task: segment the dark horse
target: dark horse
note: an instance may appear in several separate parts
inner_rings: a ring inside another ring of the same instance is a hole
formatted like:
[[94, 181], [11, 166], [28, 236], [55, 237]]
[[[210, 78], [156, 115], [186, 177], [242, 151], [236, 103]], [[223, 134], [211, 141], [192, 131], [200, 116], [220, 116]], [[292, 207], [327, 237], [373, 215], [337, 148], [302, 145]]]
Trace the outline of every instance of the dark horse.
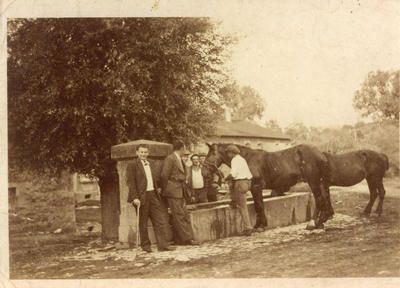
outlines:
[[[299, 182], [307, 182], [313, 193], [316, 205], [316, 210], [313, 217], [316, 228], [322, 228], [324, 222], [330, 218], [333, 214], [333, 210], [330, 210], [329, 199], [326, 198], [328, 194], [324, 192], [322, 182], [326, 170], [327, 172], [327, 159], [319, 150], [312, 146], [306, 145], [299, 145], [283, 150], [275, 152], [267, 152], [263, 150], [256, 150], [240, 145], [236, 145], [241, 151], [241, 156], [245, 158], [253, 176], [251, 189], [256, 215], [256, 223], [254, 228], [263, 228], [267, 226], [262, 195], [262, 189], [272, 189], [282, 193], [288, 191], [290, 187]], [[210, 175], [217, 172], [217, 168], [223, 163], [230, 166], [230, 160], [225, 152], [227, 147], [231, 143], [209, 145], [209, 151], [203, 167], [203, 174]], [[315, 228], [309, 226], [307, 228]]]
[[361, 182], [364, 178], [367, 181], [370, 193], [370, 198], [369, 202], [365, 208], [364, 214], [368, 215], [371, 213], [371, 209], [378, 195], [379, 195], [379, 201], [376, 212], [380, 216], [382, 212], [383, 202], [385, 194], [385, 190], [383, 184], [383, 178], [386, 171], [389, 167], [389, 163], [388, 158], [385, 154], [376, 152], [371, 150], [359, 150], [341, 154], [332, 154], [325, 152], [324, 153], [328, 160], [329, 168], [328, 176], [324, 182], [325, 189], [329, 195], [329, 186], [351, 186]]

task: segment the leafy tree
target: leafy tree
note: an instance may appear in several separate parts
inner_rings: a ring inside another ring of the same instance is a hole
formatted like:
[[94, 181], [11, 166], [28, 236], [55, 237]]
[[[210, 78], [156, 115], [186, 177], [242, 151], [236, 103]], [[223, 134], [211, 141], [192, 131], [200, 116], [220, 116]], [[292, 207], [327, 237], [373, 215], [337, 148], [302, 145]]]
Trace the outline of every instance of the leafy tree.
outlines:
[[176, 137], [188, 141], [195, 140], [212, 129], [212, 124], [222, 112], [221, 105], [223, 101], [219, 92], [225, 80], [224, 61], [233, 38], [216, 32], [216, 25], [207, 18], [113, 18], [43, 19], [13, 19], [8, 22], [8, 100], [9, 146], [10, 164], [42, 171], [56, 172], [65, 169], [75, 172], [89, 174], [98, 178], [101, 193], [103, 236], [107, 238], [116, 238], [118, 226], [118, 185], [115, 164], [110, 158], [110, 146], [134, 139], [146, 138], [161, 141], [170, 141]]
[[400, 102], [400, 70], [391, 72], [383, 71], [370, 72], [358, 91], [356, 91], [353, 100], [353, 104], [356, 109], [360, 110], [363, 116], [371, 116], [377, 120], [394, 119], [399, 120]]
[[225, 101], [226, 106], [232, 111], [232, 118], [238, 120], [252, 120], [257, 117], [261, 117], [265, 109], [265, 102], [261, 97], [256, 90], [249, 86], [239, 86], [235, 81], [231, 81], [231, 82], [223, 87], [220, 92]]
[[290, 137], [294, 143], [298, 143], [307, 142], [309, 138], [309, 129], [304, 124], [299, 122], [300, 123], [294, 123], [289, 126], [285, 129], [285, 133], [290, 136]]
[[272, 131], [283, 132], [282, 128], [281, 128], [276, 120], [270, 120], [265, 123], [265, 127], [266, 127], [272, 130]]

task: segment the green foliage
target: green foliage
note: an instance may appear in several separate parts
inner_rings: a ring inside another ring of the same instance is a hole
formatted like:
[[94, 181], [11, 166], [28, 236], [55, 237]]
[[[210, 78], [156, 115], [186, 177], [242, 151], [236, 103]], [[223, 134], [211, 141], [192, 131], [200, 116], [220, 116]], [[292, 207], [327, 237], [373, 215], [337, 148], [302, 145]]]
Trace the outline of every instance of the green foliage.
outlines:
[[252, 120], [257, 117], [261, 117], [265, 109], [265, 102], [261, 97], [256, 90], [249, 86], [244, 86], [240, 87], [237, 83], [233, 81], [222, 88], [220, 92], [225, 101], [225, 105], [232, 111], [232, 118], [236, 120]]
[[356, 91], [353, 100], [353, 104], [356, 109], [360, 110], [363, 116], [372, 116], [375, 120], [394, 119], [399, 120], [400, 102], [400, 70], [391, 72], [383, 71], [370, 72], [359, 90]]
[[144, 138], [168, 142], [175, 138], [192, 141], [210, 131], [213, 122], [222, 114], [221, 106], [223, 102], [219, 92], [225, 80], [224, 59], [228, 56], [227, 49], [232, 42], [232, 38], [217, 33], [215, 25], [208, 18], [159, 18], [43, 19], [15, 19], [9, 21], [8, 50], [8, 94], [10, 163], [40, 169], [61, 170], [67, 168], [73, 171], [101, 177], [109, 167], [114, 165], [110, 159], [110, 146], [130, 140]]

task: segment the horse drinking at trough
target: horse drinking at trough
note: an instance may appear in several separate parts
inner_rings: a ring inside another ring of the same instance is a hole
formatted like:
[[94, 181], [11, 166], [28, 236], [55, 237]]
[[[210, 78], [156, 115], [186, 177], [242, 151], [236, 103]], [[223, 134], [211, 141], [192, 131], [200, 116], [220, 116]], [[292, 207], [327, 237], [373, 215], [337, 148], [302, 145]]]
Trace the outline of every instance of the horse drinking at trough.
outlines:
[[367, 181], [370, 193], [370, 199], [364, 210], [364, 214], [368, 216], [371, 212], [371, 209], [378, 195], [379, 195], [379, 202], [376, 211], [377, 215], [381, 215], [383, 206], [383, 202], [385, 195], [385, 191], [383, 183], [383, 178], [386, 171], [389, 167], [389, 163], [388, 158], [385, 154], [376, 152], [371, 150], [359, 150], [341, 154], [333, 154], [326, 152], [323, 153], [327, 157], [329, 165], [328, 175], [325, 179], [324, 187], [329, 195], [329, 186], [343, 186], [345, 187], [354, 185], [365, 179]]
[[[307, 145], [298, 145], [294, 147], [275, 152], [267, 152], [263, 150], [255, 150], [245, 146], [240, 145], [236, 145], [240, 150], [240, 155], [245, 158], [247, 162], [253, 177], [251, 186], [251, 190], [256, 214], [256, 223], [254, 228], [265, 228], [267, 225], [262, 194], [262, 189], [272, 189], [282, 193], [288, 191], [290, 187], [299, 182], [307, 182], [312, 190], [316, 205], [316, 209], [313, 217], [315, 224], [315, 228], [322, 228], [324, 222], [333, 215], [333, 211], [330, 210], [329, 199], [326, 199], [327, 195], [323, 190], [322, 179], [327, 169], [327, 159], [319, 150], [314, 147]], [[226, 147], [232, 143], [222, 143], [209, 145], [209, 151], [203, 167], [203, 171], [204, 175], [210, 175], [214, 173], [218, 173], [218, 167], [223, 163], [229, 166], [231, 159], [227, 156]], [[307, 228], [314, 228], [311, 225]]]

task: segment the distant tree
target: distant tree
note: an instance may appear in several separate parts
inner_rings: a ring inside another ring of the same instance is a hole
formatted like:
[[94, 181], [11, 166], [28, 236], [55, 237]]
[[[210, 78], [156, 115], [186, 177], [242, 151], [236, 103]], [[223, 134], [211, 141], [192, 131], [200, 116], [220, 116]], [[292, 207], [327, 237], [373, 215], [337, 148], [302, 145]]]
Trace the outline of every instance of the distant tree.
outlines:
[[265, 109], [265, 102], [258, 93], [255, 89], [249, 86], [240, 86], [234, 81], [233, 81], [221, 88], [220, 92], [222, 96], [225, 101], [225, 105], [232, 111], [232, 118], [238, 120], [252, 120], [256, 118], [260, 118]]
[[399, 120], [400, 94], [400, 70], [391, 72], [383, 71], [370, 72], [367, 76], [360, 89], [356, 91], [353, 100], [354, 107], [360, 111], [362, 116], [371, 116], [377, 120], [394, 119]]
[[284, 130], [285, 134], [289, 135], [293, 142], [298, 143], [308, 142], [309, 138], [309, 129], [302, 123], [293, 123]]
[[83, 18], [79, 19], [63, 18], [16, 19], [9, 21], [8, 50], [8, 101], [9, 145], [10, 164], [29, 168], [56, 172], [65, 169], [98, 177], [101, 194], [103, 236], [107, 238], [116, 237], [118, 228], [118, 190], [115, 163], [110, 158], [110, 146], [134, 139], [144, 138], [168, 142], [175, 138], [191, 141], [200, 137], [212, 129], [214, 123], [222, 113], [223, 100], [219, 92], [225, 80], [224, 59], [228, 56], [227, 49], [232, 42], [231, 37], [217, 33], [215, 24], [207, 18]]
[[281, 128], [276, 120], [270, 120], [265, 123], [265, 127], [271, 129], [272, 131], [283, 132], [282, 128]]

